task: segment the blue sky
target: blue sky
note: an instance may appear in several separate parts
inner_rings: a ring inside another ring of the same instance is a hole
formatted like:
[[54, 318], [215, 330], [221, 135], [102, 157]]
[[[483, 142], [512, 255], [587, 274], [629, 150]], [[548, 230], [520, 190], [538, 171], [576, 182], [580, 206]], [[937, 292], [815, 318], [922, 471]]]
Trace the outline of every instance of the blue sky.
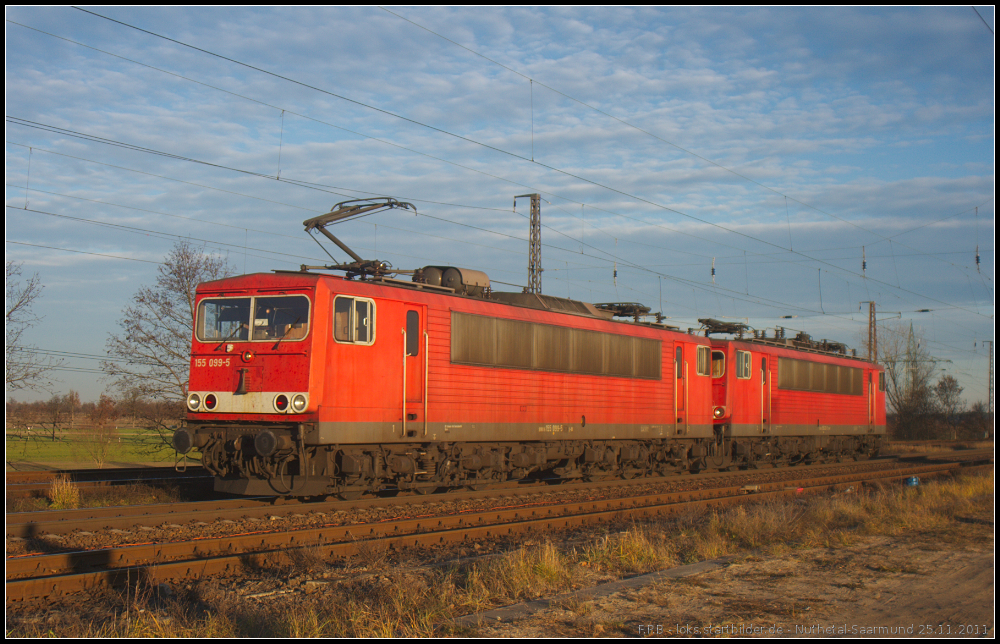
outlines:
[[[345, 199], [387, 194], [416, 204], [419, 215], [391, 212], [340, 225], [335, 232], [364, 257], [378, 257], [402, 269], [442, 263], [484, 270], [501, 290], [527, 285], [528, 199], [511, 208], [515, 194], [542, 193], [543, 293], [595, 302], [640, 301], [686, 330], [704, 316], [744, 321], [761, 330], [779, 325], [858, 347], [867, 327], [867, 300], [876, 300], [881, 317], [915, 323], [945, 371], [959, 378], [968, 401], [986, 399], [987, 355], [982, 341], [994, 338], [994, 13], [992, 7], [919, 8], [391, 8], [107, 8], [94, 12], [233, 60], [224, 59], [72, 8], [18, 7], [6, 9], [6, 256], [40, 275], [46, 290], [35, 311], [45, 317], [28, 338], [40, 349], [100, 355], [132, 293], [155, 280], [156, 265], [179, 238], [190, 238], [250, 273], [325, 261], [300, 224]], [[104, 388], [93, 359], [69, 359], [56, 387], [95, 400]], [[204, 162], [199, 163], [80, 138], [52, 127]], [[132, 232], [92, 222], [138, 227]]]

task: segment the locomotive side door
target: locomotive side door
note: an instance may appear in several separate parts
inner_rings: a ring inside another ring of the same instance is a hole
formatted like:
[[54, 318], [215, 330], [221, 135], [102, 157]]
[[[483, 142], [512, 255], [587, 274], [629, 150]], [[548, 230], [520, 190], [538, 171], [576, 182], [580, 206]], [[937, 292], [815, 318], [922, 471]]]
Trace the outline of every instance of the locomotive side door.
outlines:
[[684, 352], [683, 345], [679, 343], [675, 345], [674, 370], [674, 408], [675, 434], [681, 434], [686, 427], [686, 406], [685, 402], [687, 397], [687, 376], [685, 366]]
[[761, 379], [761, 433], [767, 433], [770, 431], [771, 415], [771, 388], [767, 362], [767, 357], [761, 357], [761, 369], [760, 373]]
[[875, 401], [876, 397], [875, 374], [874, 370], [867, 370], [867, 381], [868, 433], [873, 433], [875, 424]]
[[426, 395], [428, 358], [427, 351], [428, 338], [426, 330], [426, 306], [415, 304], [405, 304], [403, 322], [399, 336], [403, 363], [404, 413], [404, 426], [410, 431], [419, 429], [422, 433], [425, 427]]

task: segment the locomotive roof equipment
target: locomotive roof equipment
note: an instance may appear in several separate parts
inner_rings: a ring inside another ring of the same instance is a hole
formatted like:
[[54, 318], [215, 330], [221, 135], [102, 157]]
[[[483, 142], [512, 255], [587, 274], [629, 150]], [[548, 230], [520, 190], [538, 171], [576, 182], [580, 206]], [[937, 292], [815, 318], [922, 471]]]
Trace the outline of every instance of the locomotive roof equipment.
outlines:
[[364, 216], [383, 210], [402, 208], [417, 211], [411, 203], [402, 202], [390, 197], [349, 200], [336, 204], [330, 212], [304, 221], [305, 230], [312, 236], [312, 231], [316, 229], [333, 242], [355, 260], [354, 262], [323, 266], [301, 266], [302, 272], [310, 269], [345, 270], [349, 278], [358, 275], [363, 276], [383, 276], [389, 273], [412, 273], [413, 271], [392, 270], [391, 264], [377, 260], [364, 260], [328, 230], [327, 226], [349, 218]]

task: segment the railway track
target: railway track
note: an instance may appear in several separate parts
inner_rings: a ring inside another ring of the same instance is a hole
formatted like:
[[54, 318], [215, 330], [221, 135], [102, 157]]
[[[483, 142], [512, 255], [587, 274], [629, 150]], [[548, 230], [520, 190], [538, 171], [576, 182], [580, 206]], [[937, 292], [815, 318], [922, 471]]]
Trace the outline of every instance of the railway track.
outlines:
[[[667, 492], [627, 493], [620, 496], [607, 495], [566, 502], [529, 501], [512, 497], [489, 509], [437, 511], [409, 504], [409, 516], [352, 524], [339, 523], [289, 530], [264, 526], [242, 534], [152, 543], [139, 543], [98, 549], [7, 557], [7, 602], [48, 598], [107, 585], [189, 579], [207, 575], [236, 573], [252, 560], [288, 561], [290, 551], [309, 547], [330, 558], [351, 556], [366, 548], [401, 548], [459, 542], [488, 537], [503, 537], [575, 527], [622, 518], [672, 514], [702, 507], [717, 507], [746, 501], [748, 495], [760, 500], [917, 476], [929, 477], [965, 467], [992, 463], [992, 453], [952, 463], [917, 462], [860, 472], [833, 472], [828, 468], [799, 468], [795, 478], [748, 484], [738, 477], [744, 471], [711, 477], [712, 485]], [[367, 504], [390, 503], [393, 499], [372, 499]], [[340, 507], [354, 507], [366, 502], [338, 503]]]
[[[295, 498], [286, 499], [271, 497], [243, 498], [166, 504], [8, 513], [6, 527], [7, 538], [28, 539], [44, 535], [60, 535], [75, 531], [93, 531], [105, 529], [127, 530], [140, 526], [150, 527], [165, 524], [171, 525], [189, 522], [270, 518], [276, 516], [282, 517], [305, 512], [324, 512], [353, 511], [366, 508], [399, 506], [401, 497], [370, 498], [353, 501], [303, 502]], [[567, 492], [647, 486], [663, 486], [667, 488], [690, 485], [721, 485], [730, 480], [742, 480], [745, 485], [779, 477], [795, 477], [812, 470], [863, 468], [871, 470], [892, 466], [896, 462], [923, 460], [941, 455], [928, 454], [848, 464], [823, 464], [793, 468], [754, 470], [630, 480], [601, 481], [589, 483], [564, 483], [555, 487], [542, 483], [530, 486], [511, 483], [476, 492], [460, 491], [431, 496], [412, 494], [406, 497], [408, 506], [463, 500], [479, 500], [518, 494], [539, 494], [545, 491]], [[988, 455], [988, 451], [976, 451], [963, 454], [971, 459]]]

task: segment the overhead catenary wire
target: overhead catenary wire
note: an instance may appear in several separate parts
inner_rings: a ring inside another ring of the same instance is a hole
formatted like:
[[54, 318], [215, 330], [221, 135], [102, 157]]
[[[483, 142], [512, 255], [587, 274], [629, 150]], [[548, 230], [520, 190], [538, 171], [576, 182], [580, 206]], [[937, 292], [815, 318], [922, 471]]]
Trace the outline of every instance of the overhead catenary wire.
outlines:
[[[809, 258], [807, 259], [811, 259], [813, 258]], [[921, 294], [917, 294], [918, 296]]]
[[[120, 56], [116, 54], [112, 54], [109, 52], [88, 46], [69, 39], [64, 38], [60, 36], [56, 36], [47, 32], [23, 25], [21, 23], [17, 23], [13, 21], [8, 20], [8, 22], [34, 30], [56, 38], [59, 38], [68, 42], [71, 42], [88, 48], [103, 53], [131, 62], [159, 71], [176, 76], [180, 78], [206, 86], [232, 95], [237, 96], [244, 99], [259, 103], [263, 105], [267, 105], [267, 103], [254, 99], [220, 88], [188, 78], [181, 75], [148, 65], [144, 63], [140, 63], [137, 61]], [[459, 164], [433, 156], [410, 148], [406, 148], [397, 144], [374, 137], [371, 137], [367, 135], [351, 131], [341, 127], [315, 119], [311, 118], [312, 117], [303, 116], [303, 118], [307, 118], [331, 127], [334, 127], [345, 131], [349, 131], [360, 136], [373, 139], [389, 145], [392, 145], [411, 152], [432, 158], [447, 163], [454, 165], [457, 167], [461, 167], [467, 170], [469, 170], [482, 173], [505, 181], [510, 181], [502, 177], [498, 177], [494, 175], [489, 174], [473, 168]], [[266, 72], [266, 70], [260, 70], [260, 69], [244, 63], [239, 62], [221, 55], [212, 53], [193, 46], [185, 43], [168, 38], [168, 37], [153, 33], [153, 32], [129, 25], [126, 23], [102, 16], [99, 14], [95, 14], [89, 11], [86, 13], [91, 13], [96, 16], [127, 26], [152, 35], [181, 44], [188, 47], [191, 47], [199, 51], [213, 55], [230, 61], [239, 64], [249, 67], [258, 71], [262, 71], [265, 73], [270, 73], [273, 75], [277, 75], [270, 72]], [[707, 161], [721, 168], [738, 175], [739, 176], [743, 176], [727, 168], [709, 160], [705, 159]], [[269, 106], [275, 109], [284, 111], [286, 109], [275, 106]], [[834, 218], [840, 219], [832, 215], [824, 212], [817, 209], [818, 211], [828, 215]], [[782, 193], [777, 193], [783, 195], [786, 199], [786, 215], [787, 213], [787, 196]], [[371, 107], [374, 109], [379, 109], [372, 106], [366, 105], [368, 104], [358, 103], [367, 107]], [[615, 214], [617, 216], [625, 216], [619, 213], [610, 213], [610, 211], [606, 211], [611, 214]], [[567, 95], [566, 96], [572, 100], [579, 102], [581, 102]], [[514, 185], [524, 186], [524, 184], [519, 184], [515, 182], [510, 182], [516, 184]], [[938, 259], [940, 259], [931, 254], [923, 253]], [[398, 14], [393, 14], [405, 20], [407, 20], [401, 16], [398, 16]], [[324, 91], [326, 90], [321, 90], [317, 88], [312, 88], [318, 91]], [[883, 237], [883, 240], [887, 240], [892, 238]], [[666, 143], [668, 143], [671, 145], [675, 145], [667, 141], [663, 141]], [[693, 154], [695, 153], [685, 150], [683, 151]], [[816, 208], [803, 203], [805, 205], [811, 208]], [[952, 263], [950, 264], [958, 269], [958, 267]], [[419, 25], [416, 25], [421, 27], [421, 28], [426, 30], [426, 28]], [[294, 82], [299, 82], [289, 79], [285, 79]], [[852, 223], [845, 220], [841, 220], [847, 223]], [[592, 109], [596, 109], [589, 105], [586, 107], [591, 107]], [[773, 189], [769, 188], [767, 189], [774, 191]], [[477, 53], [477, 55], [482, 55], [475, 52], [472, 53]], [[334, 95], [339, 97], [339, 95], [333, 94]], [[82, 9], [81, 9], [81, 11], [87, 11]], [[491, 60], [491, 62], [497, 62], [492, 60]], [[523, 77], [528, 78], [527, 75]], [[917, 252], [924, 252], [919, 250]], [[615, 116], [610, 118], [616, 118]], [[433, 127], [432, 125], [427, 127]], [[661, 224], [659, 227], [663, 227]], [[680, 234], [686, 234], [685, 232]], [[557, 90], [552, 89], [556, 92]], [[344, 99], [347, 100], [352, 100], [350, 99]], [[420, 123], [424, 126], [425, 124]], [[789, 250], [792, 251], [791, 247]], [[912, 250], [916, 250], [918, 249], [911, 249]], [[411, 20], [407, 22], [412, 22]], [[438, 33], [434, 35], [439, 35]], [[458, 44], [457, 42], [453, 44]], [[514, 73], [519, 73], [518, 71]], [[285, 78], [284, 76], [280, 78]], [[303, 84], [302, 82], [298, 84]], [[305, 85], [311, 87], [313, 86]], [[610, 114], [606, 116], [611, 116]], [[629, 127], [634, 127], [633, 125]], [[766, 188], [766, 186], [761, 186]], [[684, 216], [689, 216], [688, 214]], [[907, 248], [911, 247], [906, 246]], [[753, 180], [747, 179], [751, 181]], [[433, 33], [435, 32], [430, 32]], [[471, 51], [473, 50], [468, 50]], [[510, 70], [513, 71], [515, 70]], [[551, 89], [553, 88], [548, 88]], [[330, 92], [325, 92], [328, 93]], [[301, 116], [303, 115], [298, 115]], [[484, 145], [486, 144], [481, 144]], [[699, 155], [694, 155], [697, 156]], [[564, 197], [559, 197], [562, 198]], [[680, 213], [683, 214], [685, 213]], [[647, 222], [642, 222], [645, 223]], [[789, 232], [790, 234], [790, 229]]]
[[[727, 262], [723, 258], [720, 254], [719, 258], [720, 274], [725, 274], [725, 270], [720, 268]], [[570, 267], [570, 270], [593, 270], [589, 267], [582, 267], [578, 268]], [[280, 162], [281, 141], [279, 141], [279, 168], [280, 168]], [[745, 266], [745, 271], [747, 268], [747, 264], [746, 260], [744, 260]], [[596, 227], [592, 231], [595, 232], [600, 229]], [[738, 250], [738, 252], [744, 253], [747, 251], [743, 250]], [[754, 259], [754, 255], [751, 256], [751, 260], [755, 263]], [[719, 279], [721, 280], [719, 281], [724, 282], [725, 281], [724, 277]], [[900, 258], [901, 257], [905, 256], [903, 254], [899, 254]], [[904, 267], [901, 262], [900, 268], [904, 268]], [[628, 240], [622, 239], [623, 243], [624, 243]], [[581, 204], [581, 210], [584, 206], [584, 204]], [[935, 255], [942, 255], [939, 253], [935, 253]], [[660, 281], [660, 277], [658, 275], [658, 282]], [[279, 170], [279, 175], [280, 177], [281, 173], [280, 169]], [[581, 235], [581, 239], [583, 239], [584, 235]], [[848, 287], [850, 287], [850, 282], [848, 282]], [[798, 233], [798, 227], [795, 232]], [[748, 286], [746, 289], [748, 295]], [[272, 150], [272, 154], [273, 152], [273, 148], [269, 148]], [[789, 234], [791, 234], [790, 228], [789, 230]], [[791, 238], [790, 240], [790, 248], [791, 246]], [[830, 286], [828, 282], [828, 290]], [[830, 304], [829, 300], [826, 304]], [[821, 271], [824, 269], [817, 269]], [[582, 222], [582, 216], [581, 218], [581, 224]], [[598, 237], [595, 234], [594, 237]], [[244, 243], [244, 246], [246, 246], [246, 243]], [[732, 271], [730, 271], [730, 274], [732, 274]], [[444, 218], [443, 218], [441, 219], [448, 220]], [[786, 213], [786, 218], [787, 216], [787, 211]], [[602, 230], [601, 232], [606, 232]], [[890, 251], [892, 250], [890, 246]], [[857, 265], [852, 265], [852, 267]], [[273, 159], [273, 155], [271, 158]], [[825, 259], [829, 259], [831, 258], [827, 258]], [[756, 287], [755, 290], [757, 290]], [[875, 256], [874, 254], [873, 257]], [[832, 309], [833, 311], [833, 306]]]
[[[279, 180], [269, 175], [257, 172], [199, 160], [171, 153], [158, 151], [153, 149], [126, 143], [122, 147], [141, 152], [147, 152], [163, 156], [191, 162], [195, 163], [199, 163], [221, 169], [229, 170], [256, 177], [261, 178], [278, 181], [287, 181], [285, 180]], [[103, 137], [98, 137], [80, 133], [64, 128], [57, 128], [58, 130], [73, 136], [79, 134], [83, 137], [107, 145], [118, 145], [119, 142]], [[826, 265], [839, 271], [848, 272], [847, 270], [830, 263], [827, 261], [807, 256], [800, 252], [796, 252], [793, 254], [801, 256], [808, 260]], [[948, 304], [948, 303], [904, 289], [899, 282], [897, 272], [897, 285], [894, 287], [901, 291], [906, 292], [919, 297], [925, 297], [939, 303]], [[307, 186], [302, 186], [344, 196], [350, 196], [342, 193], [320, 187], [314, 183]], [[27, 122], [29, 127], [38, 127], [41, 129], [45, 129], [50, 126], [33, 122]], [[14, 122], [24, 121], [15, 117], [6, 117]], [[976, 314], [983, 315], [977, 311], [974, 311], [963, 309]], [[294, 185], [300, 185], [299, 182], [290, 182]], [[599, 251], [606, 254], [610, 254], [605, 251]], [[889, 286], [893, 286], [888, 283], [883, 283]], [[768, 243], [770, 245], [775, 246], [777, 245]]]
[[[752, 300], [748, 299], [747, 300], [755, 303], [773, 306], [779, 305], [783, 308], [790, 310], [809, 310], [786, 303], [776, 303], [767, 299], [757, 298]], [[517, 239], [523, 243], [524, 238], [519, 238], [494, 231], [490, 231], [481, 227], [473, 226], [459, 222], [449, 222], [476, 229]], [[663, 275], [668, 279], [682, 283], [687, 282], [691, 284], [696, 288], [704, 288], [704, 286], [698, 283], [668, 275]], [[434, 219], [439, 219], [443, 221], [451, 221], [439, 217], [435, 217], [424, 213], [423, 216], [428, 216]], [[655, 271], [649, 271], [644, 267], [635, 267], [647, 272], [651, 272], [655, 273]], [[705, 290], [710, 290], [718, 288], [716, 285], [711, 288], [713, 289], [705, 288]], [[617, 278], [617, 266], [615, 266], [615, 272]], [[716, 292], [716, 296], [718, 299], [718, 292]], [[618, 298], [617, 293], [614, 297]], [[733, 298], [734, 303], [736, 298]], [[629, 290], [635, 290], [630, 288]]]
[[[520, 188], [527, 188], [541, 192], [539, 189], [475, 168], [461, 164], [380, 138], [372, 136], [299, 113], [250, 97], [185, 76], [125, 57], [29, 26], [7, 19], [10, 23], [111, 56], [221, 92], [305, 119], [387, 145], [445, 163], [462, 169], [507, 182]], [[661, 228], [670, 232], [708, 241], [700, 236], [657, 224]], [[592, 205], [595, 210], [617, 216], [635, 220], [646, 225], [651, 225], [646, 222]], [[425, 203], [446, 203], [436, 201], [422, 200], [412, 197], [400, 196], [410, 201], [421, 201]], [[565, 197], [559, 197], [573, 203], [580, 203], [581, 208], [587, 204], [576, 202]], [[596, 229], [611, 238], [610, 234], [597, 227]], [[640, 244], [630, 240], [622, 240], [627, 243]], [[732, 247], [716, 241], [714, 243]], [[369, 192], [368, 194], [375, 195], [380, 193]], [[681, 249], [674, 252], [688, 252]], [[308, 184], [308, 182], [298, 181], [299, 183]], [[557, 204], [551, 204], [561, 210]]]
[[[788, 212], [787, 202], [789, 198], [799, 204], [833, 219], [840, 221], [886, 241], [890, 238], [868, 229], [856, 223], [833, 214], [786, 194], [775, 188], [763, 184], [746, 175], [666, 139], [597, 107], [542, 82], [532, 76], [521, 72], [501, 63], [399, 14], [380, 6], [379, 8], [396, 17], [419, 28], [530, 81], [532, 85], [537, 84], [555, 93], [632, 129], [751, 183], [784, 198], [787, 218]], [[790, 223], [789, 218], [789, 250], [793, 252]]]
[[[567, 171], [468, 137], [374, 106], [281, 74], [267, 70], [149, 30], [78, 7], [73, 8], [95, 16], [147, 34], [274, 77], [351, 103], [446, 135], [470, 143], [489, 149], [514, 158], [530, 162], [563, 175], [580, 180], [638, 201], [691, 219], [752, 240], [763, 244], [781, 248], [777, 244], [756, 238], [751, 235], [717, 224], [653, 201]], [[777, 194], [783, 194], [738, 173], [688, 150], [684, 151], [756, 184]], [[864, 228], [791, 197], [793, 201], [871, 233]], [[668, 141], [659, 139], [665, 143], [683, 149]], [[822, 261], [804, 256], [813, 261]]]
[[[438, 217], [430, 217], [430, 218], [452, 223], [502, 236], [509, 237], [523, 242], [522, 238], [511, 235], [488, 230], [484, 228], [470, 225]], [[273, 179], [270, 176], [263, 173], [260, 173], [233, 168], [220, 164], [207, 164], [222, 169], [228, 169], [261, 178], [268, 179]], [[290, 182], [294, 185], [302, 184], [306, 187], [310, 187], [321, 190], [325, 192], [331, 192], [328, 190], [323, 189], [329, 187], [322, 184], [318, 184], [310, 182], [299, 182], [299, 181], [284, 179], [283, 182]], [[108, 145], [115, 145], [117, 142], [105, 137], [94, 137], [97, 139], [101, 139], [97, 142]], [[141, 151], [152, 150], [141, 146], [134, 146], [130, 144], [125, 144], [126, 148]], [[170, 156], [198, 163], [199, 161], [195, 159], [189, 159], [168, 153], [162, 153], [162, 156]], [[144, 174], [151, 174], [146, 172], [121, 167], [108, 164], [103, 164], [112, 167], [138, 172]], [[587, 246], [594, 249], [598, 252], [605, 254], [609, 254], [608, 253], [589, 244], [584, 244]], [[75, 132], [62, 128], [58, 128], [62, 131], [71, 135], [75, 135]], [[555, 248], [559, 250], [566, 250], [550, 245], [552, 244], [544, 244], [545, 246]], [[571, 239], [573, 238], [556, 230], [559, 234]], [[214, 189], [210, 186], [205, 186], [202, 184], [193, 184], [203, 187]], [[80, 159], [82, 158], [69, 155], [62, 155]], [[430, 216], [425, 213], [420, 213], [420, 216]], [[157, 176], [170, 179], [169, 177], [163, 177], [163, 175], [152, 175]], [[184, 183], [191, 183], [173, 179], [172, 180], [180, 181]], [[61, 153], [51, 152], [54, 154], [63, 154]], [[334, 193], [337, 194], [341, 194], [341, 196], [347, 196], [340, 193]], [[345, 188], [337, 188], [341, 190], [345, 190]], [[85, 138], [90, 136], [88, 135], [84, 135]], [[223, 191], [228, 192], [232, 193], [232, 191]], [[154, 150], [152, 152], [160, 152]], [[241, 193], [233, 193], [237, 195]], [[547, 225], [545, 227], [550, 229]], [[23, 145], [21, 144], [15, 144], [16, 145]], [[617, 239], [616, 242], [617, 247]]]

